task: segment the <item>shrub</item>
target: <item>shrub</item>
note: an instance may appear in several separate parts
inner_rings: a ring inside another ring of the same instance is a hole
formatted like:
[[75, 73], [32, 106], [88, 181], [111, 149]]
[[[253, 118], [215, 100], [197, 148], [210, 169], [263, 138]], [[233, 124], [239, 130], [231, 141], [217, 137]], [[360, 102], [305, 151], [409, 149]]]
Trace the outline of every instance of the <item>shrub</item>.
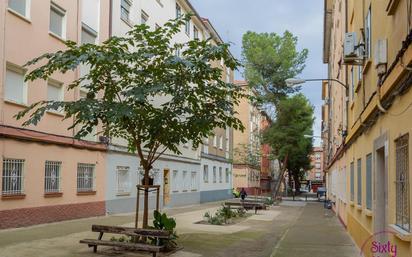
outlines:
[[177, 243], [176, 241], [178, 237], [175, 229], [176, 227], [176, 222], [173, 218], [167, 217], [166, 213], [161, 214], [161, 213], [156, 210], [154, 212], [153, 228], [152, 226], [151, 228], [162, 230], [166, 230], [171, 232], [171, 234], [170, 238], [166, 239], [150, 238], [152, 244], [157, 244], [158, 240], [159, 240], [160, 245], [164, 245], [167, 249], [172, 249], [177, 247]]

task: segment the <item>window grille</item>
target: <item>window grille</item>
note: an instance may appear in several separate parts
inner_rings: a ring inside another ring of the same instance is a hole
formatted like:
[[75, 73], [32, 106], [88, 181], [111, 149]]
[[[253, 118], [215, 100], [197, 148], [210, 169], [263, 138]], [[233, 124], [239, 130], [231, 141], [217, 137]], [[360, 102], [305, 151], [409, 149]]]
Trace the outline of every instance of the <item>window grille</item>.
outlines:
[[46, 161], [45, 164], [45, 182], [44, 187], [45, 193], [52, 193], [61, 192], [61, 164], [63, 163], [56, 161]]
[[121, 0], [121, 18], [127, 21], [129, 21], [130, 10], [132, 5], [132, 1], [130, 0]]
[[354, 199], [354, 165], [353, 161], [350, 165], [350, 199], [353, 203]]
[[83, 192], [94, 191], [95, 189], [95, 184], [94, 182], [95, 178], [95, 174], [94, 169], [95, 171], [95, 165], [93, 164], [78, 163], [77, 172], [77, 191], [79, 192]]
[[372, 209], [372, 154], [368, 154], [366, 157], [366, 208], [370, 210]]
[[24, 164], [25, 160], [19, 159], [3, 159], [3, 163], [2, 186], [2, 195], [9, 195], [24, 194]]
[[409, 135], [405, 135], [395, 140], [396, 146], [396, 225], [406, 231], [410, 232], [410, 217], [409, 194], [409, 165], [408, 160], [409, 156], [408, 149], [408, 145]]
[[129, 167], [123, 166], [118, 166], [117, 169], [117, 192], [120, 193], [130, 193], [131, 189], [130, 184], [130, 172]]
[[208, 183], [209, 181], [208, 165], [204, 165], [203, 178], [204, 183]]
[[357, 201], [358, 205], [362, 205], [362, 164], [361, 166], [362, 162], [361, 159], [358, 159], [357, 162]]

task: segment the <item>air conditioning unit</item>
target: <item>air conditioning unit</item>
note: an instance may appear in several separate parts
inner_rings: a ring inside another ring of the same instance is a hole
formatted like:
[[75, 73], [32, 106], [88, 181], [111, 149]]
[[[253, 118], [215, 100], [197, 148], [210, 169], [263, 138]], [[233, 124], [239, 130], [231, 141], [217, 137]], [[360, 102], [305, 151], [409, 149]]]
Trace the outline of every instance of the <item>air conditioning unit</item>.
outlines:
[[346, 58], [350, 58], [357, 57], [356, 44], [356, 32], [350, 32], [345, 34], [344, 47], [344, 57]]
[[385, 39], [381, 40], [376, 41], [375, 50], [374, 63], [379, 75], [382, 75], [386, 73], [387, 63], [387, 40]]
[[350, 32], [345, 34], [344, 47], [344, 64], [347, 65], [362, 65], [363, 63], [364, 48], [364, 44], [360, 43], [359, 45], [357, 42], [357, 36], [356, 32]]

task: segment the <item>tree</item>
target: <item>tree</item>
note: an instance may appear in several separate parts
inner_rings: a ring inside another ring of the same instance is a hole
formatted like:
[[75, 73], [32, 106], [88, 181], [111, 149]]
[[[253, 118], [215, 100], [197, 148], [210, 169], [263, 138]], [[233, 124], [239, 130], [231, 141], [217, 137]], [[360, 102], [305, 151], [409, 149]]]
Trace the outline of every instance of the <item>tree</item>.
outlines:
[[[312, 128], [314, 120], [313, 111], [313, 107], [308, 100], [303, 94], [298, 94], [285, 98], [280, 101], [276, 110], [276, 119], [268, 129], [264, 132], [263, 139], [264, 142], [270, 145], [274, 156], [279, 162], [281, 172], [278, 178], [282, 179], [286, 171], [289, 171], [295, 180], [299, 182], [301, 170], [307, 170], [310, 166], [310, 154], [312, 150], [312, 141], [310, 138], [306, 138], [305, 135], [312, 135], [313, 133]], [[277, 194], [281, 183], [280, 179], [275, 194]]]
[[[64, 119], [74, 118], [74, 123], [69, 129], [80, 128], [76, 136], [80, 138], [92, 132], [98, 124], [102, 124], [102, 131], [97, 132], [110, 137], [126, 138], [130, 152], [135, 152], [140, 159], [140, 164], [144, 171], [144, 185], [149, 185], [149, 172], [158, 158], [167, 150], [180, 155], [179, 145], [192, 141], [194, 147], [198, 147], [204, 137], [209, 136], [215, 127], [226, 128], [243, 129], [241, 121], [235, 117], [234, 104], [238, 104], [240, 98], [245, 97], [239, 86], [222, 81], [222, 70], [213, 64], [222, 60], [227, 68], [236, 69], [239, 63], [231, 55], [227, 44], [213, 44], [209, 41], [194, 40], [183, 44], [172, 43], [172, 38], [178, 33], [190, 16], [190, 15], [177, 19], [169, 21], [162, 27], [152, 30], [146, 25], [137, 25], [123, 37], [112, 37], [100, 45], [86, 44], [80, 46], [70, 41], [66, 42], [67, 50], [45, 54], [28, 62], [25, 66], [41, 65], [30, 72], [25, 79], [31, 81], [38, 79], [48, 79], [55, 72], [69, 73], [84, 64], [90, 68], [89, 73], [67, 85], [69, 91], [81, 87], [88, 91], [86, 98], [75, 101], [43, 101], [33, 104], [23, 111], [17, 114], [15, 118], [20, 119], [29, 114], [29, 118], [22, 125], [37, 124], [47, 110], [62, 110], [65, 114]], [[146, 189], [144, 196], [143, 228], [148, 226], [148, 193]], [[180, 56], [175, 53], [181, 52]]]
[[291, 88], [286, 85], [285, 80], [296, 76], [301, 73], [305, 66], [305, 62], [308, 55], [308, 50], [304, 49], [299, 52], [296, 48], [298, 38], [288, 31], [284, 32], [283, 37], [274, 33], [258, 33], [249, 31], [243, 35], [242, 56], [245, 69], [245, 77], [251, 87], [254, 88], [264, 102], [276, 105], [280, 99], [290, 94], [298, 91], [300, 87]]

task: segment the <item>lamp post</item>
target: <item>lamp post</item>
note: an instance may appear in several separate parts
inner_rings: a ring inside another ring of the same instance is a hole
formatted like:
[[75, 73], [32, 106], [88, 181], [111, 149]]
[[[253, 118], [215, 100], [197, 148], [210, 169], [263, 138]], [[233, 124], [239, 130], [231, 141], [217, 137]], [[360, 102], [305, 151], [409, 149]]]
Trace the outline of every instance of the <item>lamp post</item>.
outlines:
[[291, 87], [297, 85], [312, 81], [331, 81], [339, 83], [342, 86], [347, 90], [350, 88], [347, 85], [340, 81], [336, 79], [304, 79], [294, 78], [290, 78], [285, 80], [286, 84]]

